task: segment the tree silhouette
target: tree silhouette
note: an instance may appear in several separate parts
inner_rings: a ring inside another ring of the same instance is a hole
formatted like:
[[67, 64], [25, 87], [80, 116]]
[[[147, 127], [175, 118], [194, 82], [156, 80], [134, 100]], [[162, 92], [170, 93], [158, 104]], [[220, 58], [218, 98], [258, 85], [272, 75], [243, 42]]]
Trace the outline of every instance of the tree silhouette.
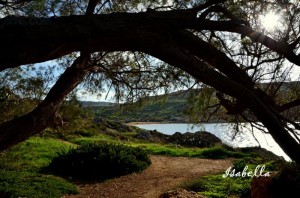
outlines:
[[[108, 80], [121, 97], [126, 91], [130, 96], [139, 97], [156, 90], [156, 87], [167, 88], [173, 80], [182, 83], [188, 78], [197, 83], [203, 83], [217, 90], [219, 103], [232, 115], [241, 115], [246, 121], [248, 115], [253, 116], [267, 128], [270, 134], [292, 160], [300, 163], [299, 126], [294, 120], [285, 115], [286, 111], [296, 107], [300, 104], [299, 95], [287, 96], [287, 92], [281, 92], [280, 86], [289, 81], [289, 71], [296, 72], [292, 68], [300, 66], [300, 59], [298, 54], [299, 42], [299, 3], [295, 1], [280, 1], [276, 0], [262, 1], [218, 0], [196, 1], [158, 1], [95, 0], [85, 1], [74, 0], [58, 1], [15, 1], [0, 1], [1, 16], [0, 23], [0, 71], [54, 59], [68, 59], [74, 61], [65, 70], [42, 102], [34, 110], [27, 114], [0, 124], [0, 149], [5, 149], [41, 131], [58, 120], [57, 113], [64, 98], [80, 83], [89, 78], [91, 83], [100, 84]], [[268, 30], [262, 26], [260, 15], [266, 14], [270, 11], [280, 14], [282, 22], [276, 30]], [[276, 85], [272, 92], [267, 86], [260, 86], [261, 82]], [[152, 61], [154, 57], [162, 62]]]

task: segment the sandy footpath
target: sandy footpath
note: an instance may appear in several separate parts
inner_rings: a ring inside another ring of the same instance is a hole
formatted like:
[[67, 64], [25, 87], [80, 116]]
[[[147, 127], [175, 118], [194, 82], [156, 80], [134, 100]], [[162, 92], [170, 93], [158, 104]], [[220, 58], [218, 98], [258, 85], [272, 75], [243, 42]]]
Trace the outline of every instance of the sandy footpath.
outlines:
[[194, 158], [178, 157], [155, 156], [151, 156], [152, 165], [142, 172], [137, 174], [135, 173], [100, 183], [86, 184], [78, 184], [80, 194], [76, 195], [64, 196], [64, 198], [156, 198], [163, 193], [171, 189], [173, 189], [183, 182], [201, 176], [212, 173], [222, 172], [232, 165], [232, 163], [229, 159], [223, 160], [215, 160]]

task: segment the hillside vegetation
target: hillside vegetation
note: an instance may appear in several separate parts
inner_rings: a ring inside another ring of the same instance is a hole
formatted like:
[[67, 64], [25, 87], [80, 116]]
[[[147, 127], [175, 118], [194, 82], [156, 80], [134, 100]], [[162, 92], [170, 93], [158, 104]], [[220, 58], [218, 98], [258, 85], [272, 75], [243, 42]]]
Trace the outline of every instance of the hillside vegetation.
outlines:
[[[232, 116], [230, 112], [220, 105], [220, 101], [215, 90], [209, 87], [204, 87], [200, 89], [193, 89], [186, 91], [179, 91], [171, 93], [143, 98], [136, 102], [123, 104], [99, 102], [82, 102], [83, 106], [90, 110], [99, 118], [105, 118], [125, 123], [132, 122], [169, 122], [173, 123], [202, 122], [247, 122], [250, 120], [246, 120], [242, 117]], [[299, 82], [292, 83], [284, 83], [280, 84], [276, 83], [269, 84], [265, 83], [259, 84], [260, 88], [267, 91], [271, 96], [275, 89], [287, 97], [291, 97], [294, 95], [299, 93]], [[292, 120], [298, 120], [300, 119], [298, 114], [299, 108], [295, 108], [283, 112], [283, 114]], [[248, 116], [252, 121], [256, 121], [257, 119], [250, 111], [245, 110], [244, 114]], [[278, 98], [283, 104], [286, 99], [284, 98]], [[235, 101], [230, 101], [233, 105]]]
[[[247, 150], [234, 149], [220, 143], [210, 145], [206, 144], [204, 148], [197, 148], [194, 144], [186, 145], [186, 136], [182, 137], [183, 142], [160, 133], [147, 131], [131, 126], [125, 125], [118, 121], [113, 121], [99, 117], [88, 111], [88, 108], [82, 108], [80, 104], [75, 101], [67, 101], [61, 110], [61, 114], [64, 124], [55, 129], [49, 128], [42, 133], [28, 140], [5, 151], [0, 153], [0, 197], [60, 197], [66, 194], [75, 194], [79, 192], [74, 182], [80, 182], [81, 176], [80, 174], [90, 170], [99, 170], [100, 173], [115, 173], [115, 168], [111, 168], [121, 166], [123, 171], [117, 175], [112, 174], [100, 180], [134, 172], [139, 172], [148, 166], [150, 162], [146, 156], [150, 154], [153, 155], [164, 155], [176, 157], [180, 156], [201, 158], [218, 159], [234, 158], [239, 160], [234, 164], [240, 168], [248, 165], [252, 169], [259, 164], [267, 164], [270, 171], [279, 170], [278, 165], [286, 163], [272, 154], [259, 149], [260, 153], [255, 150]], [[208, 197], [227, 197], [228, 193], [239, 196], [249, 191], [250, 187], [250, 179], [238, 181], [240, 183], [233, 187], [227, 185], [236, 181], [236, 178], [230, 178], [225, 181], [222, 177], [216, 176], [212, 176], [209, 178], [204, 178], [208, 181], [213, 181], [214, 184], [209, 186], [201, 180], [184, 185], [185, 189], [190, 189], [201, 184], [200, 188], [196, 188], [195, 191], [204, 193]], [[165, 99], [164, 103], [160, 102], [156, 104], [150, 102], [158, 99], [152, 96], [149, 103], [137, 110], [146, 115], [146, 108], [150, 112], [155, 108], [161, 116], [164, 109], [158, 105], [170, 106], [166, 109], [171, 112], [176, 110], [180, 113], [179, 108], [184, 109], [184, 100], [186, 96], [171, 95], [167, 98], [159, 97], [161, 100]], [[112, 164], [108, 167], [95, 167], [94, 164], [108, 164], [108, 162]], [[214, 186], [222, 186], [222, 191], [217, 195]], [[66, 175], [60, 173], [68, 173], [64, 170], [74, 170]], [[148, 132], [152, 136], [151, 140], [143, 137], [148, 137]], [[60, 167], [64, 169], [57, 173], [57, 167]], [[171, 108], [179, 104], [183, 104], [177, 108]], [[140, 156], [146, 160], [140, 161]], [[126, 118], [125, 113], [122, 118]], [[127, 115], [131, 115], [129, 111]], [[115, 119], [119, 120], [117, 116]]]
[[[78, 193], [77, 187], [72, 183], [79, 180], [73, 180], [80, 178], [80, 174], [92, 169], [98, 169], [91, 160], [95, 160], [102, 163], [102, 160], [117, 164], [106, 167], [99, 166], [99, 171], [107, 173], [116, 169], [109, 169], [112, 167], [122, 165], [124, 172], [120, 175], [133, 172], [130, 170], [139, 171], [148, 166], [136, 161], [134, 156], [140, 156], [140, 152], [155, 155], [164, 155], [177, 157], [181, 156], [190, 157], [216, 159], [233, 158], [239, 159], [238, 164], [240, 167], [250, 164], [252, 169], [258, 164], [266, 164], [270, 168], [276, 166], [278, 158], [269, 153], [263, 152], [264, 156], [254, 150], [246, 151], [231, 148], [225, 145], [220, 144], [215, 147], [205, 148], [185, 147], [180, 145], [162, 142], [151, 142], [137, 138], [139, 133], [144, 131], [137, 128], [124, 125], [120, 123], [107, 120], [98, 121], [92, 120], [85, 120], [85, 129], [69, 130], [59, 134], [50, 129], [46, 131], [39, 137], [35, 137], [0, 154], [0, 193], [1, 197], [60, 197], [64, 194], [71, 194]], [[206, 197], [217, 197], [208, 193], [216, 193], [212, 186], [222, 186], [222, 190], [219, 194], [226, 198], [227, 191], [238, 196], [250, 189], [250, 178], [241, 181], [234, 178], [227, 179], [226, 182], [222, 177], [216, 176], [211, 176], [215, 183], [208, 188], [204, 188]], [[61, 174], [61, 172], [57, 173], [56, 165], [66, 170], [75, 170], [75, 172], [70, 172], [66, 175]], [[227, 183], [238, 182], [238, 186], [232, 187], [228, 186]], [[198, 185], [193, 182], [184, 186], [185, 188], [190, 189], [190, 185]], [[200, 193], [202, 188], [194, 189]], [[88, 145], [95, 145], [96, 150]], [[160, 140], [163, 136], [156, 134]], [[101, 152], [107, 148], [109, 152]], [[65, 166], [59, 165], [58, 160]], [[125, 146], [131, 147], [124, 150]], [[104, 153], [110, 153], [109, 157]], [[284, 163], [280, 159], [279, 163]], [[122, 152], [125, 150], [132, 153], [126, 152]], [[84, 170], [80, 170], [83, 166]]]
[[188, 122], [188, 116], [184, 112], [187, 107], [187, 100], [189, 93], [185, 92], [177, 92], [173, 93], [159, 96], [148, 97], [140, 100], [140, 101], [130, 104], [125, 104], [103, 105], [92, 103], [87, 103], [91, 105], [84, 105], [93, 112], [94, 112], [96, 117], [103, 118], [107, 118], [112, 120], [116, 120], [127, 123], [130, 122]]

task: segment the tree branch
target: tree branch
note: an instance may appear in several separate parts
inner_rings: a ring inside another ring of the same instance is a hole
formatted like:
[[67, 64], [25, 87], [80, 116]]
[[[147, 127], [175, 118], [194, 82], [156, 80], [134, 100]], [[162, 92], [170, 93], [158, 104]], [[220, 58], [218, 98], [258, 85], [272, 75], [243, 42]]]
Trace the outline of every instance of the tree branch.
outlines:
[[[80, 16], [74, 16], [51, 18], [6, 17], [0, 20], [0, 64], [0, 70], [25, 64], [40, 62], [57, 58], [75, 51], [128, 51], [126, 50], [134, 51], [139, 50], [137, 37], [143, 35], [145, 37], [147, 33], [156, 32], [162, 34], [179, 30], [192, 29], [200, 31], [205, 30], [235, 32], [249, 37], [255, 42], [259, 42], [274, 51], [284, 56], [293, 63], [300, 65], [300, 57], [295, 54], [290, 46], [284, 42], [277, 41], [267, 36], [253, 30], [249, 27], [242, 24], [231, 21], [217, 21], [201, 20], [190, 14], [192, 9], [183, 10], [136, 13], [117, 13], [102, 15]], [[23, 36], [15, 37], [15, 32]]]
[[229, 58], [225, 54], [193, 34], [187, 31], [182, 31], [179, 33], [173, 34], [176, 39], [178, 44], [182, 47], [188, 50], [199, 57], [215, 67], [231, 79], [243, 84], [246, 88], [253, 89], [252, 79]]
[[[58, 111], [62, 102], [67, 95], [82, 81], [87, 73], [84, 69], [85, 59], [84, 57], [78, 57], [74, 62], [71, 67], [69, 67], [59, 79], [49, 92], [47, 96], [43, 102], [31, 112], [25, 115], [6, 122], [0, 124], [0, 151], [10, 147], [12, 145], [16, 144], [25, 140], [29, 137], [40, 132], [52, 124], [58, 121], [57, 118]], [[22, 129], [22, 131], [19, 130]]]
[[[274, 139], [290, 157], [298, 163], [300, 162], [300, 146], [296, 140], [291, 136], [289, 134], [283, 126], [281, 122], [268, 106], [259, 98], [253, 90], [248, 89], [219, 73], [194, 57], [193, 55], [188, 53], [183, 49], [177, 45], [175, 41], [170, 40], [170, 38], [162, 38], [162, 40], [152, 40], [157, 44], [157, 48], [153, 49], [148, 49], [147, 53], [167, 62], [168, 63], [185, 71], [200, 81], [215, 88], [217, 90], [234, 97], [241, 102], [254, 113], [254, 114], [264, 125], [267, 128]], [[289, 142], [289, 145], [284, 143]], [[167, 40], [169, 42], [162, 42]]]
[[300, 99], [296, 99], [292, 101], [291, 101], [280, 106], [279, 107], [279, 111], [282, 112], [297, 106], [300, 106]]
[[210, 30], [219, 31], [224, 31], [238, 33], [245, 36], [249, 37], [253, 42], [257, 42], [262, 44], [280, 55], [282, 55], [287, 58], [290, 62], [300, 66], [300, 56], [295, 54], [294, 52], [294, 48], [290, 45], [283, 41], [277, 41], [268, 36], [254, 30], [250, 27], [231, 21], [206, 21], [208, 22], [202, 22], [207, 24], [205, 24], [199, 25], [199, 28], [195, 27], [195, 29], [203, 30], [204, 27]]
[[200, 5], [193, 8], [191, 9], [195, 12], [198, 12], [207, 8], [214, 5], [218, 5], [227, 1], [228, 0], [209, 0], [204, 4]]
[[86, 11], [85, 15], [92, 15], [94, 12], [95, 8], [100, 1], [101, 0], [89, 0], [89, 1]]

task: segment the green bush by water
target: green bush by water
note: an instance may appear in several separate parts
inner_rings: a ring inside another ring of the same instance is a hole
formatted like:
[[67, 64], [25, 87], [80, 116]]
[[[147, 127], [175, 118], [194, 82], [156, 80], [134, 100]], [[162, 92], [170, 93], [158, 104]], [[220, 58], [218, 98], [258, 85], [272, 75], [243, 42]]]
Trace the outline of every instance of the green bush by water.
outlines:
[[237, 152], [229, 150], [228, 148], [220, 147], [214, 147], [210, 148], [206, 148], [201, 150], [198, 155], [194, 156], [195, 157], [205, 158], [212, 159], [217, 159], [234, 158], [240, 158], [244, 156], [244, 154], [242, 153]]
[[94, 179], [99, 180], [117, 177], [123, 175], [135, 172], [139, 172], [143, 170], [148, 167], [151, 163], [150, 159], [147, 153], [143, 150], [141, 148], [125, 146], [126, 145], [103, 143], [97, 144], [85, 144], [77, 148], [66, 151], [62, 151], [51, 163], [45, 170], [51, 173], [63, 176], [76, 178], [81, 179]]

